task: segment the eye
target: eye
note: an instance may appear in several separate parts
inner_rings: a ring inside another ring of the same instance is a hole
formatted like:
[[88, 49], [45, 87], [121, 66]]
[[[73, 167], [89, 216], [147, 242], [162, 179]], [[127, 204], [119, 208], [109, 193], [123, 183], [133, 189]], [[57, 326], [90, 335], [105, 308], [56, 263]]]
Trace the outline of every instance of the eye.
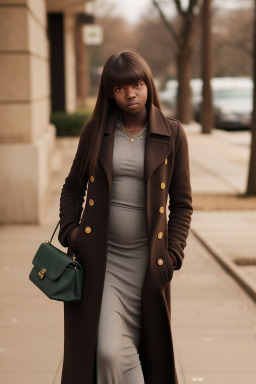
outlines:
[[121, 87], [116, 87], [114, 88], [115, 92], [120, 92], [124, 89]]
[[143, 84], [141, 83], [136, 83], [135, 86], [137, 88], [141, 88], [139, 87]]

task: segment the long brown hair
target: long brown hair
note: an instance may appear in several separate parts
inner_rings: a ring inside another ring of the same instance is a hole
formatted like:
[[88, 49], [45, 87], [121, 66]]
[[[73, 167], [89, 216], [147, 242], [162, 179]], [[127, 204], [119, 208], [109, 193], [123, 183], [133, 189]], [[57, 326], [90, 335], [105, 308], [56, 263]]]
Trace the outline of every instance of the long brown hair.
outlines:
[[110, 112], [117, 108], [116, 102], [113, 98], [113, 87], [116, 85], [132, 84], [142, 80], [148, 87], [148, 95], [146, 105], [148, 112], [153, 104], [160, 109], [160, 105], [152, 73], [148, 65], [142, 57], [136, 53], [132, 52], [123, 52], [119, 54], [113, 54], [106, 62], [103, 69], [96, 104], [89, 122], [83, 129], [86, 129], [91, 120], [95, 120], [92, 139], [91, 140], [90, 147], [84, 169], [88, 170], [89, 175], [95, 175], [98, 164], [98, 160], [103, 136], [105, 123]]

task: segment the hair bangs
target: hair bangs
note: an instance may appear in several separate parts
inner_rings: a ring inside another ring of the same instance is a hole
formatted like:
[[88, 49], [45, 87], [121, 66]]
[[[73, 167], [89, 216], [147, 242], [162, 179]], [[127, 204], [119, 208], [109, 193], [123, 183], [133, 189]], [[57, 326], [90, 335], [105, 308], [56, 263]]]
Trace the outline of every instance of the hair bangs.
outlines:
[[126, 60], [119, 54], [117, 60], [112, 64], [111, 68], [109, 68], [107, 80], [105, 86], [106, 86], [106, 90], [109, 95], [113, 95], [113, 87], [117, 85], [133, 84], [139, 81], [143, 81], [147, 84], [148, 83], [146, 75], [142, 67], [133, 62]]

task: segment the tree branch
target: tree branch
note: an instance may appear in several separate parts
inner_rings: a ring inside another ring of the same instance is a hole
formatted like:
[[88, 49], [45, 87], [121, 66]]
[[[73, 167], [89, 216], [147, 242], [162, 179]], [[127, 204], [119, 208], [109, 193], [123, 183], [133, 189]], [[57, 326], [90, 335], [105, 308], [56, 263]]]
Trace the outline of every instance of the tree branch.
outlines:
[[231, 42], [233, 41], [228, 41], [226, 42], [222, 43], [223, 47], [227, 46], [238, 49], [242, 50], [243, 52], [247, 54], [251, 57], [253, 57], [253, 49], [251, 49], [245, 45], [243, 41]]
[[[179, 46], [180, 44], [179, 37], [173, 28], [171, 24], [167, 19], [160, 6], [157, 1], [153, 0], [152, 0], [153, 4], [157, 9], [162, 20], [165, 26], [172, 37], [176, 46]], [[179, 0], [175, 0], [175, 2], [177, 1], [180, 5], [180, 1]]]
[[181, 1], [179, 0], [174, 0], [175, 3], [179, 14], [182, 15], [184, 15], [184, 12], [181, 6]]
[[189, 5], [187, 11], [188, 14], [193, 14], [194, 7], [198, 5], [198, 0], [190, 0], [189, 3]]

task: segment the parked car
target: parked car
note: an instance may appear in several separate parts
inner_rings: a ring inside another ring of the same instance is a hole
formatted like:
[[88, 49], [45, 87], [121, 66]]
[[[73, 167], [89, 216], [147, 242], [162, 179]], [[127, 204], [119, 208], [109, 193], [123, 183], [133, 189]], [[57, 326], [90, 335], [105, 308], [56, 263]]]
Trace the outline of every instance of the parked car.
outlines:
[[253, 81], [248, 78], [214, 78], [212, 81], [213, 99], [215, 122], [215, 128], [232, 129], [250, 128], [253, 105]]
[[168, 107], [168, 108], [172, 114], [174, 114], [176, 109], [176, 101], [177, 97], [178, 81], [176, 80], [168, 80], [165, 85], [164, 90], [160, 91], [159, 94], [160, 101], [162, 105]]
[[[211, 81], [213, 96], [213, 101], [215, 124], [216, 128], [231, 129], [241, 129], [250, 127], [253, 105], [253, 83], [250, 78], [240, 77], [220, 77], [218, 78], [213, 78]], [[177, 80], [171, 80], [166, 83], [165, 90], [160, 93], [160, 97], [161, 103], [171, 109], [171, 112], [175, 115], [178, 86]], [[192, 94], [192, 102], [195, 120], [200, 122], [200, 112], [202, 100], [202, 86], [203, 84], [201, 79], [192, 79], [190, 83]]]
[[[159, 94], [161, 104], [169, 108], [170, 112], [175, 116], [177, 99], [178, 85], [178, 81], [176, 80], [170, 80], [166, 82], [164, 90], [160, 91]], [[194, 111], [198, 110], [201, 101], [202, 81], [201, 79], [197, 78], [190, 80], [191, 93], [192, 95], [192, 101], [193, 109]]]
[[193, 78], [195, 79], [191, 79], [190, 84], [191, 89], [192, 93], [192, 104], [194, 119], [197, 121], [199, 121], [200, 117], [200, 107], [202, 100], [202, 89], [203, 83], [202, 79], [198, 78]]
[[[221, 128], [226, 130], [231, 129], [242, 129], [250, 127], [253, 104], [253, 83], [251, 79], [242, 77], [220, 77], [218, 78], [213, 78], [211, 81], [213, 96], [213, 102], [215, 125], [216, 128]], [[200, 113], [202, 100], [202, 96], [193, 104], [196, 120], [200, 122]]]

